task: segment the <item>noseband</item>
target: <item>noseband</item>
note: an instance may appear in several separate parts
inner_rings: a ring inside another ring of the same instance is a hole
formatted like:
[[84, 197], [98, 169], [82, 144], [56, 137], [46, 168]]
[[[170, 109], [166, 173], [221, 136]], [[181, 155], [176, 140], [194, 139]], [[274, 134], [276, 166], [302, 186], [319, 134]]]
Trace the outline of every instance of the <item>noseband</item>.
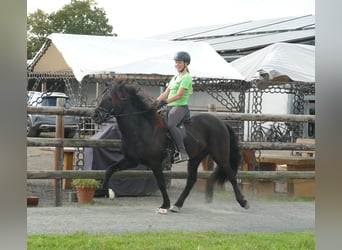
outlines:
[[112, 112], [107, 112], [107, 109], [101, 107], [97, 107], [95, 110], [95, 113], [99, 120], [102, 121], [106, 121], [112, 118], [113, 117], [115, 117], [110, 113]]
[[106, 121], [116, 116], [120, 116], [120, 114], [122, 110], [122, 106], [120, 105], [112, 105], [110, 109], [108, 109], [101, 107], [97, 107], [95, 110], [95, 114], [99, 117], [101, 121]]

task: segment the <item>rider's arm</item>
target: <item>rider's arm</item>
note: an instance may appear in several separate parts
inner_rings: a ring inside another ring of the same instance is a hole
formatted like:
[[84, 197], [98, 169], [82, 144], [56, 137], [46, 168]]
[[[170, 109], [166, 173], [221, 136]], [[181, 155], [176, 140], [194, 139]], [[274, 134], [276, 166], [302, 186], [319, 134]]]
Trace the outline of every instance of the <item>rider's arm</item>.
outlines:
[[162, 100], [166, 100], [169, 94], [170, 90], [169, 88], [166, 88], [164, 92], [161, 94], [160, 95], [156, 100], [158, 101]]
[[182, 97], [186, 90], [185, 88], [179, 88], [178, 92], [176, 93], [177, 94], [165, 100], [169, 103], [173, 102], [175, 101]]

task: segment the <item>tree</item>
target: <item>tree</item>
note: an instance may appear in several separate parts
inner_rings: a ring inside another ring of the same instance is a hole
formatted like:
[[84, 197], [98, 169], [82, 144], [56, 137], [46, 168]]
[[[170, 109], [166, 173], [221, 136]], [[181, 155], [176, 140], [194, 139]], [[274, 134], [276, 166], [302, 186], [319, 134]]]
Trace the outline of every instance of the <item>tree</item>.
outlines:
[[49, 14], [48, 14], [43, 11], [39, 9], [37, 11], [30, 15], [27, 19], [27, 58], [32, 58], [36, 52], [40, 49], [46, 38], [52, 31], [53, 30], [51, 22], [49, 19]]
[[61, 33], [79, 34], [98, 35], [109, 35], [112, 31], [112, 26], [108, 25], [108, 20], [104, 11], [102, 8], [96, 8], [94, 0], [86, 0], [82, 1], [78, 0], [72, 0], [70, 5], [65, 5], [63, 9], [51, 15], [51, 19], [54, 25], [55, 31]]
[[108, 19], [104, 10], [96, 6], [95, 0], [71, 0], [71, 3], [66, 5], [61, 9], [55, 12], [48, 14], [39, 9], [35, 12], [29, 15], [27, 19], [27, 58], [33, 58], [46, 40], [47, 36], [52, 33], [62, 33], [75, 34], [96, 35], [115, 36], [117, 35], [112, 33], [113, 27], [108, 23]]

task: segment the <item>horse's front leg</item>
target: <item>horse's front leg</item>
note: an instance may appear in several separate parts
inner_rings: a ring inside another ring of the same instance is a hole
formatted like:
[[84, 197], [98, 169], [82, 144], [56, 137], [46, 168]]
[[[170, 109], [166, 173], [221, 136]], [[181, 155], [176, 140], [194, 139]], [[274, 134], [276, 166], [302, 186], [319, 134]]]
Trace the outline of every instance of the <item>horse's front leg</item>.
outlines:
[[119, 161], [112, 164], [106, 169], [105, 174], [101, 188], [106, 194], [108, 197], [108, 185], [113, 173], [117, 171], [126, 169], [135, 165], [134, 163], [130, 161], [125, 158], [123, 158], [123, 159]]
[[157, 182], [159, 188], [161, 192], [163, 198], [163, 202], [160, 208], [159, 209], [160, 213], [163, 213], [163, 210], [166, 210], [170, 208], [170, 201], [166, 188], [166, 184], [164, 175], [162, 171], [162, 166], [161, 162], [153, 165], [152, 164], [150, 165], [152, 169], [154, 176]]

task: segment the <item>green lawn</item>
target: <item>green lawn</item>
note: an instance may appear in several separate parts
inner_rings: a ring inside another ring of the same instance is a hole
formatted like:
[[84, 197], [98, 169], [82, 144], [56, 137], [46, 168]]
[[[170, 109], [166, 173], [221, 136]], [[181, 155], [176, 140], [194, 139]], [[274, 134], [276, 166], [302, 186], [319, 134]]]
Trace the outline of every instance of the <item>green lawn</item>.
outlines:
[[80, 233], [63, 235], [29, 235], [27, 239], [27, 250], [52, 249], [93, 250], [113, 250], [128, 249], [151, 250], [173, 249], [186, 250], [190, 249], [199, 250], [219, 250], [223, 249], [244, 250], [254, 249], [269, 250], [267, 249], [281, 250], [290, 249], [288, 250], [315, 249], [314, 232], [292, 232], [270, 233], [220, 233], [219, 232], [200, 232], [196, 233], [186, 232], [152, 232], [134, 233], [112, 234], [89, 234], [81, 232]]

